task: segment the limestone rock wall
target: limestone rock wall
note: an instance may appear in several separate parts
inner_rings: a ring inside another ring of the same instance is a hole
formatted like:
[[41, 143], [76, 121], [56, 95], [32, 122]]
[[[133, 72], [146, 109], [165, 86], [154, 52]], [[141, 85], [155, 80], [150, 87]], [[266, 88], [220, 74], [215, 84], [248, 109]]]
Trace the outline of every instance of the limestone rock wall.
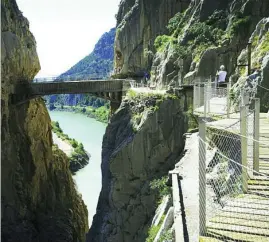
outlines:
[[220, 65], [224, 64], [228, 74], [228, 78], [237, 72], [236, 64], [242, 50], [246, 47], [248, 40], [261, 19], [269, 16], [269, 2], [266, 0], [241, 0], [243, 1], [231, 0], [226, 1], [218, 0], [207, 0], [203, 1], [192, 1], [187, 9], [178, 21], [178, 28], [172, 38], [177, 38], [177, 44], [168, 43], [164, 51], [159, 51], [154, 55], [152, 69], [152, 81], [156, 82], [160, 85], [169, 85], [174, 86], [182, 84], [191, 84], [198, 79], [202, 81], [214, 77]]
[[84, 241], [86, 232], [88, 228], [87, 210], [81, 198], [77, 193], [69, 170], [67, 157], [62, 152], [55, 148], [52, 149], [52, 136], [49, 115], [42, 99], [36, 99], [14, 107], [10, 102], [10, 92], [13, 85], [20, 81], [31, 81], [40, 69], [35, 40], [29, 29], [29, 23], [23, 16], [14, 0], [3, 0], [1, 4], [1, 31], [1, 112], [1, 139], [2, 143], [1, 152], [1, 232], [2, 241], [50, 241], [53, 237], [53, 241]]
[[178, 12], [186, 9], [190, 0], [134, 0], [122, 0], [120, 4], [117, 16], [117, 25], [115, 43], [115, 68], [116, 73], [120, 72], [122, 74], [130, 73], [133, 75], [142, 75], [145, 70], [149, 71], [152, 61], [154, 50], [154, 39], [159, 35], [167, 32], [166, 26], [170, 18]]
[[180, 100], [171, 98], [157, 101], [149, 97], [139, 97], [124, 100], [119, 109], [112, 118], [107, 127], [103, 141], [102, 160], [102, 190], [100, 194], [97, 210], [97, 214], [94, 217], [92, 226], [89, 232], [87, 240], [92, 242], [113, 241], [121, 242], [126, 241], [144, 241], [147, 236], [148, 229], [153, 218], [155, 210], [157, 206], [157, 194], [150, 189], [150, 183], [153, 179], [157, 179], [168, 174], [169, 169], [173, 168], [176, 160], [184, 148], [184, 140], [183, 135], [187, 129], [187, 119], [183, 112], [180, 104]]

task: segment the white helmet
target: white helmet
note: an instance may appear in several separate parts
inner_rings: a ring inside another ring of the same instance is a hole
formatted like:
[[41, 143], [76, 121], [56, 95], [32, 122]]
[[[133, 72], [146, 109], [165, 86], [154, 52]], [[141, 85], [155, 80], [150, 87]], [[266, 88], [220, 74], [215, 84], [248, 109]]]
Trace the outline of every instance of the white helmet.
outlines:
[[224, 65], [221, 65], [220, 68], [220, 70], [224, 70], [225, 69]]

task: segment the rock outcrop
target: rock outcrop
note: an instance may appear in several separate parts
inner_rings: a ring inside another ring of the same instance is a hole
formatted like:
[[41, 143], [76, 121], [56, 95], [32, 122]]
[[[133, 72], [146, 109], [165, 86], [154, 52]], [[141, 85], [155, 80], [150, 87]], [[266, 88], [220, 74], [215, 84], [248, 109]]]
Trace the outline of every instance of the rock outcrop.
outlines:
[[102, 146], [102, 190], [100, 194], [97, 210], [92, 226], [88, 235], [87, 241], [95, 242], [110, 241], [145, 241], [147, 233], [152, 221], [157, 204], [157, 194], [150, 188], [150, 184], [154, 179], [158, 179], [168, 174], [169, 169], [173, 168], [176, 160], [184, 148], [184, 139], [183, 135], [187, 129], [187, 118], [182, 111], [180, 100], [171, 95], [142, 95], [130, 92], [130, 95], [122, 102], [121, 106], [111, 119], [107, 127]]
[[1, 233], [2, 241], [70, 241], [84, 241], [86, 232], [88, 228], [87, 210], [81, 198], [77, 193], [71, 174], [68, 168], [68, 161], [65, 154], [52, 146], [52, 135], [49, 115], [42, 99], [37, 99], [15, 106], [10, 103], [10, 95], [13, 85], [21, 81], [31, 81], [40, 69], [35, 40], [29, 29], [29, 23], [23, 16], [14, 0], [2, 0], [1, 7], [2, 34], [1, 39], [1, 63], [2, 67], [1, 78], [1, 124], [1, 138], [2, 142], [1, 157], [2, 168], [1, 181]]
[[154, 47], [154, 40], [159, 35], [167, 33], [166, 25], [168, 24], [169, 19], [179, 11], [184, 11], [187, 7], [190, 0], [180, 1], [182, 0], [156, 0], [152, 1], [144, 0], [122, 0], [120, 4], [117, 16], [117, 25], [115, 43], [115, 72], [124, 75], [129, 74], [139, 76], [141, 76], [145, 70], [149, 71], [152, 63], [153, 53], [155, 52]]

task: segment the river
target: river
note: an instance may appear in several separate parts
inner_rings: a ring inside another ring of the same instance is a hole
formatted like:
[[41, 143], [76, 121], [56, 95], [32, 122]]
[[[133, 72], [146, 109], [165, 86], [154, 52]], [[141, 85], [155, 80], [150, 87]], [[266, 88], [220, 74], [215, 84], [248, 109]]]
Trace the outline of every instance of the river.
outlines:
[[87, 166], [77, 172], [73, 177], [77, 186], [78, 192], [82, 194], [82, 197], [86, 205], [88, 210], [89, 226], [91, 226], [93, 217], [96, 212], [96, 208], [101, 188], [101, 153], [102, 141], [104, 133], [105, 133], [106, 125], [91, 118], [86, 117], [85, 115], [68, 112], [56, 111], [49, 112], [52, 121], [58, 121], [64, 133], [68, 134], [69, 138], [73, 138], [84, 145], [85, 150], [91, 154], [91, 157]]

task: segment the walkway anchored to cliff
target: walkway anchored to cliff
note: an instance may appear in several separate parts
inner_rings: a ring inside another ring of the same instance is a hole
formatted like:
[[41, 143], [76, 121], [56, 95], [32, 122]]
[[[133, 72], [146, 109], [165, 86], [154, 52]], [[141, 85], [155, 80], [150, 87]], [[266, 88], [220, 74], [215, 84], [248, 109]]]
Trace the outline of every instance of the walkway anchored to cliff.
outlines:
[[[269, 119], [265, 113], [260, 113], [260, 99], [255, 97], [255, 92], [251, 92], [241, 89], [237, 96], [230, 97], [229, 83], [226, 87], [216, 87], [210, 83], [198, 83], [194, 88], [193, 112], [199, 119], [199, 134], [197, 138], [196, 151], [193, 147], [170, 173], [179, 179], [174, 179], [173, 190], [180, 189], [182, 194], [179, 199], [173, 198], [175, 211], [174, 216], [176, 241], [209, 241], [213, 242], [224, 241], [240, 241], [249, 242], [253, 241], [269, 242]], [[188, 191], [191, 185], [192, 192]]]

